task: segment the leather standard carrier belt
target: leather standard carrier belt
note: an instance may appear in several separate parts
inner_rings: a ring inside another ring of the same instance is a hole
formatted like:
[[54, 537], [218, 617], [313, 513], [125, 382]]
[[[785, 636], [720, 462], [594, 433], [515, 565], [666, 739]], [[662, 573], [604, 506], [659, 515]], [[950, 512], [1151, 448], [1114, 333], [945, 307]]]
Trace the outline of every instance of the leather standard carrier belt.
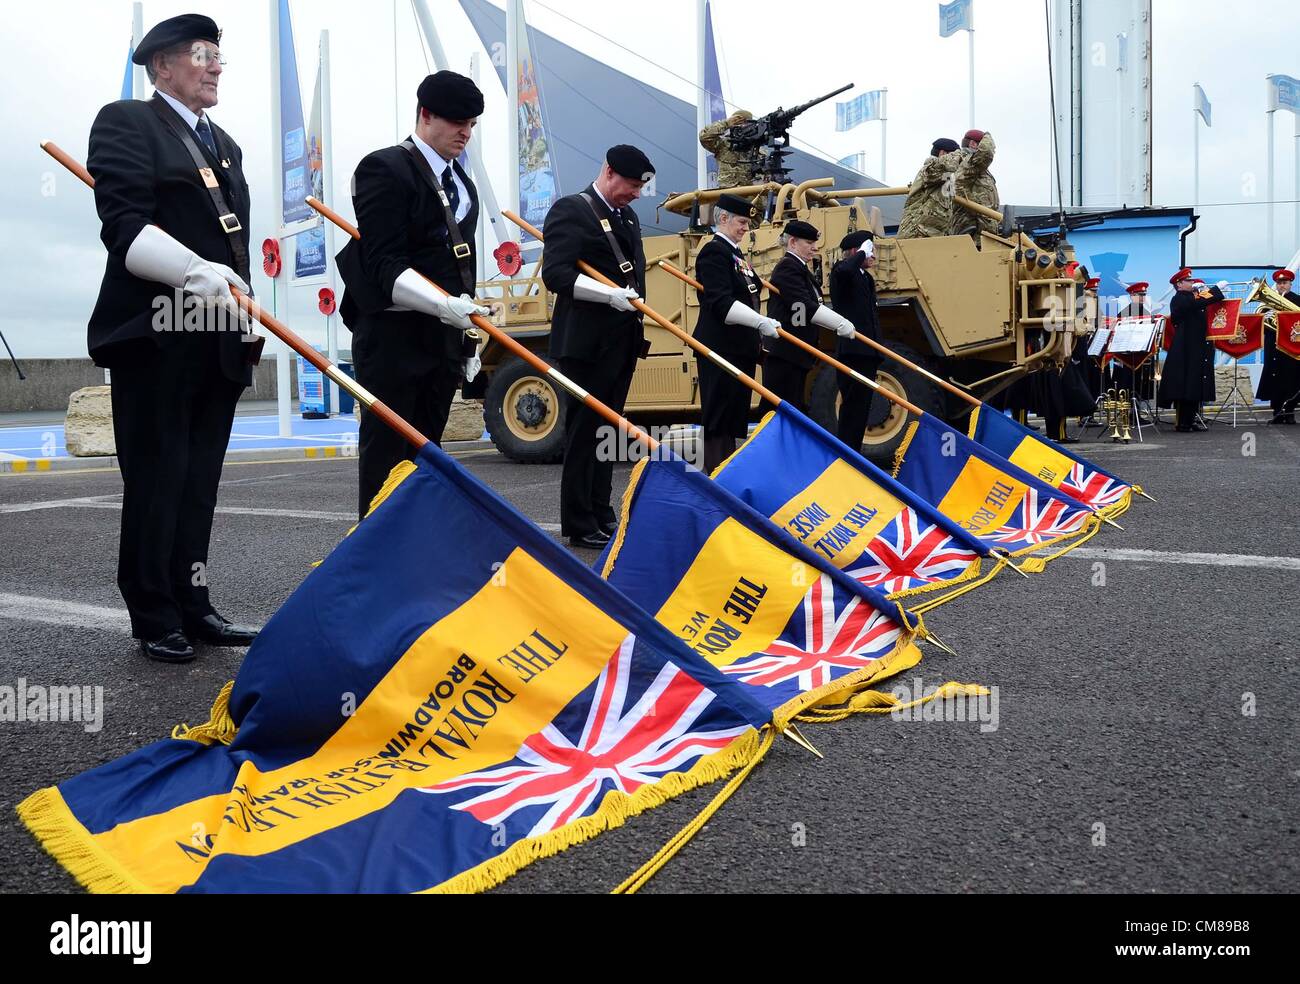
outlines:
[[155, 96], [149, 103], [163, 122], [178, 136], [193, 160], [216, 211], [219, 223], [226, 234], [230, 245], [236, 273], [246, 282], [250, 281], [249, 253], [241, 235], [243, 228], [237, 216], [229, 206], [213, 171], [199, 146], [192, 130], [161, 98]]
[[609, 220], [601, 216], [592, 197], [585, 192], [580, 192], [580, 196], [586, 202], [597, 219], [620, 269], [629, 281], [624, 285], [631, 289], [641, 293], [634, 271], [634, 264], [627, 260], [613, 232]]
[[442, 206], [454, 257], [461, 277], [463, 291], [474, 294], [477, 283], [471, 248], [465, 241], [446, 193], [425, 155], [408, 139], [400, 144], [410, 155], [418, 168], [435, 192]]

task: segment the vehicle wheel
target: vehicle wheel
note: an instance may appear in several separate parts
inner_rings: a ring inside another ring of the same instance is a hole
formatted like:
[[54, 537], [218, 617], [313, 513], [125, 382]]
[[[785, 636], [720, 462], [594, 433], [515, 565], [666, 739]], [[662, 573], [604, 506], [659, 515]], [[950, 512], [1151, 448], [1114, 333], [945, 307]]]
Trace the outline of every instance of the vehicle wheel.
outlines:
[[[863, 455], [887, 471], [892, 470], [894, 455], [904, 437], [912, 415], [877, 394], [873, 402], [872, 415], [864, 436]], [[877, 383], [884, 389], [907, 400], [926, 412], [942, 419], [944, 408], [942, 391], [935, 384], [891, 359], [884, 358], [877, 374]], [[828, 365], [823, 365], [814, 377], [810, 399], [810, 416], [833, 433], [836, 429], [840, 399], [837, 383], [838, 371]], [[930, 362], [902, 343], [885, 342], [889, 348], [905, 358], [927, 369], [932, 369]]]
[[548, 379], [519, 357], [511, 356], [495, 370], [487, 387], [484, 399], [484, 414], [487, 431], [497, 449], [510, 459], [522, 463], [553, 463], [562, 460], [564, 444], [564, 423], [567, 401]]

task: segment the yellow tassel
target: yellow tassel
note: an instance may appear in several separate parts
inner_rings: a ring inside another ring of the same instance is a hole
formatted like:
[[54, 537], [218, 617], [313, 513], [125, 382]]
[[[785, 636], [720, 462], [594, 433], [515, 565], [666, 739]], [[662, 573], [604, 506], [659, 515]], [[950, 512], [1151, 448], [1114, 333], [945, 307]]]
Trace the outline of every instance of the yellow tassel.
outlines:
[[900, 444], [895, 453], [892, 472], [892, 477], [897, 478], [902, 466], [905, 455], [912, 441], [916, 435], [919, 427], [919, 421], [915, 421], [908, 426], [907, 432], [903, 440]]
[[601, 578], [608, 580], [625, 539], [630, 520], [630, 510], [635, 491], [647, 466], [649, 458], [643, 458], [634, 467], [631, 474], [620, 505], [620, 514], [615, 539], [608, 552], [605, 565], [601, 572]]
[[613, 890], [611, 894], [633, 894], [641, 888], [679, 852], [735, 792], [770, 749], [774, 740], [775, 730], [770, 727], [764, 729], [761, 743], [751, 759], [724, 787], [703, 810], [646, 862], [622, 883]]
[[1021, 560], [1020, 565], [1022, 569], [1028, 573], [1042, 573], [1046, 567], [1046, 561], [1040, 557], [1028, 557]]
[[904, 704], [895, 694], [871, 690], [864, 691], [854, 695], [850, 700], [840, 705], [815, 707], [797, 719], [807, 723], [840, 721], [859, 713], [887, 714], [920, 706], [934, 700], [987, 696], [992, 692], [982, 685], [950, 681], [943, 684], [930, 694]]
[[145, 894], [153, 891], [121, 867], [113, 857], [99, 846], [89, 832], [73, 815], [57, 788], [48, 787], [32, 794], [18, 805], [16, 811], [20, 819], [45, 850], [83, 886], [92, 893], [109, 894]]
[[192, 728], [185, 724], [177, 725], [172, 732], [172, 738], [191, 740], [207, 745], [218, 743], [229, 745], [236, 735], [236, 726], [230, 714], [229, 703], [234, 681], [229, 681], [221, 690], [212, 705], [209, 720], [203, 724]]

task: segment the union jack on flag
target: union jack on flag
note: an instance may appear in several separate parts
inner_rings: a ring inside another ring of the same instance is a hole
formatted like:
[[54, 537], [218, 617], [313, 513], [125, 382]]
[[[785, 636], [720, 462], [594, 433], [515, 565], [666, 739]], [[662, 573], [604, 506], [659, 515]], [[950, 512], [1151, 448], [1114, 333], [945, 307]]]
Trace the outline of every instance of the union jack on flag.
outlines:
[[1049, 542], [1079, 531], [1083, 527], [1090, 512], [1082, 508], [1072, 508], [1067, 500], [1041, 495], [1037, 489], [1030, 487], [1008, 524], [992, 532], [987, 538], [992, 541], [1012, 545], [1009, 549], [1017, 549]]
[[1101, 508], [1117, 503], [1130, 491], [1131, 486], [1102, 472], [1090, 469], [1080, 463], [1075, 463], [1061, 485], [1061, 490], [1094, 507]]
[[864, 667], [890, 651], [899, 633], [899, 624], [864, 600], [835, 585], [830, 576], [823, 573], [812, 586], [780, 636], [762, 652], [722, 667], [724, 673], [738, 677], [750, 685], [770, 688], [793, 681], [797, 686], [797, 692], [807, 692]]
[[699, 719], [717, 695], [671, 663], [665, 663], [646, 689], [627, 707], [634, 680], [633, 661], [636, 638], [630, 634], [598, 677], [585, 715], [580, 712], [581, 735], [574, 741], [553, 723], [525, 740], [514, 760], [506, 765], [463, 775], [419, 791], [438, 795], [477, 788], [484, 791], [453, 806], [488, 825], [498, 825], [525, 808], [545, 808], [523, 836], [539, 836], [596, 810], [607, 792], [616, 790], [630, 795], [644, 785], [657, 781], [669, 773], [689, 769], [697, 759], [726, 747], [748, 727], [705, 725]]
[[889, 523], [845, 572], [850, 576], [869, 586], [878, 588], [887, 594], [958, 577], [978, 560], [978, 553], [955, 544], [951, 535], [936, 525], [924, 525], [913, 509], [906, 508]]

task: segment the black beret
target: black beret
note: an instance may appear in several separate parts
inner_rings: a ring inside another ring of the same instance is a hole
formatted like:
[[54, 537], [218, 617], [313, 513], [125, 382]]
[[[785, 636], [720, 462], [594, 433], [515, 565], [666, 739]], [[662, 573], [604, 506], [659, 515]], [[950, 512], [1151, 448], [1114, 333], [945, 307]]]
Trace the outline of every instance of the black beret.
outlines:
[[867, 230], [860, 230], [848, 234], [842, 239], [839, 245], [842, 251], [859, 248], [865, 242], [874, 238], [873, 233]]
[[812, 224], [799, 220], [790, 220], [785, 225], [783, 231], [787, 236], [804, 240], [815, 241], [820, 238], [820, 231]]
[[647, 181], [655, 175], [655, 169], [645, 154], [635, 146], [623, 144], [610, 147], [606, 154], [606, 162], [615, 173], [632, 180]]
[[454, 72], [444, 70], [428, 76], [422, 81], [417, 91], [418, 104], [430, 113], [449, 120], [466, 120], [480, 117], [484, 108], [484, 97], [476, 84], [469, 78]]
[[728, 193], [724, 193], [717, 198], [714, 203], [716, 207], [735, 215], [753, 218], [755, 210], [752, 201], [740, 196]]
[[939, 138], [932, 143], [931, 156], [938, 156], [940, 151], [957, 152], [960, 148], [956, 141], [949, 138]]
[[151, 55], [186, 42], [202, 40], [216, 44], [220, 42], [221, 33], [215, 22], [208, 16], [197, 14], [184, 14], [160, 22], [147, 32], [135, 50], [131, 60], [138, 65], [147, 65]]

